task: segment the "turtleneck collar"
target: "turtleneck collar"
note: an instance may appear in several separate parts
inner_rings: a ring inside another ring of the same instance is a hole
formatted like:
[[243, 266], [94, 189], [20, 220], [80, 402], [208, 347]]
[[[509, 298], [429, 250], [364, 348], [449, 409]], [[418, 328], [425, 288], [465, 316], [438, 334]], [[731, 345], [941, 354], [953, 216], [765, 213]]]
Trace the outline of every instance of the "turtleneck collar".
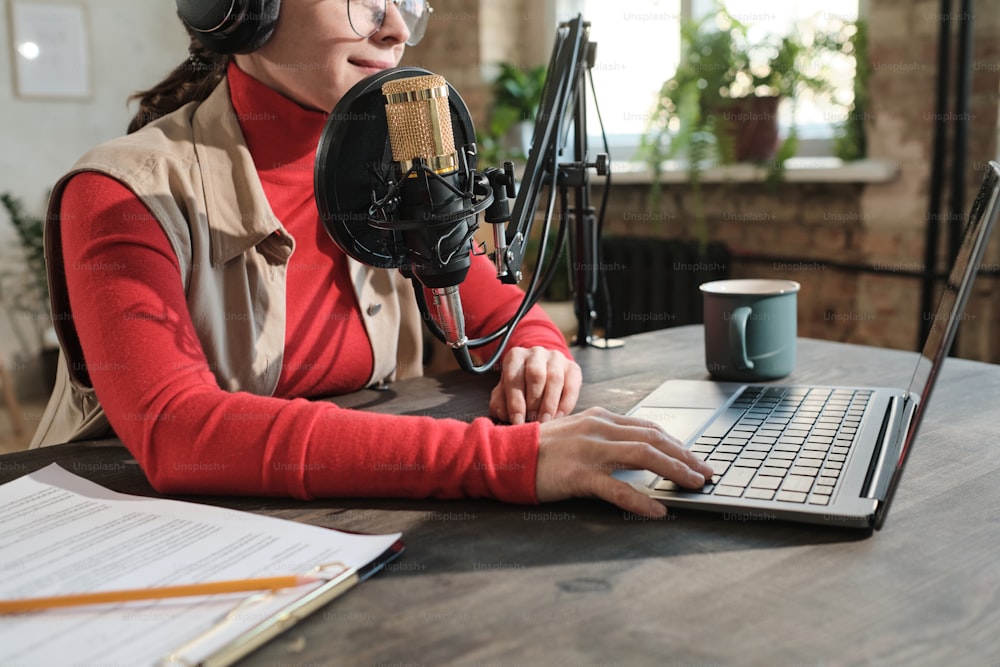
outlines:
[[227, 71], [233, 108], [258, 172], [262, 181], [286, 183], [308, 182], [311, 188], [317, 146], [328, 114], [305, 108], [243, 72], [235, 63], [231, 61]]

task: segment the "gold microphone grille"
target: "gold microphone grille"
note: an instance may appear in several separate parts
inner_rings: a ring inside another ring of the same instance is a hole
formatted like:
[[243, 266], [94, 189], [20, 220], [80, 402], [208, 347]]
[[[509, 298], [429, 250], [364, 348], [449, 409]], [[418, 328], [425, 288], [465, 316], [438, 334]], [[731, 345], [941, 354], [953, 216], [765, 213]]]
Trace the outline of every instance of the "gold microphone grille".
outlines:
[[405, 169], [409, 169], [413, 158], [423, 158], [434, 171], [450, 171], [456, 169], [457, 159], [448, 96], [448, 86], [444, 77], [436, 74], [398, 79], [385, 83], [381, 90], [387, 100], [386, 112], [390, 143], [394, 161], [399, 162]]

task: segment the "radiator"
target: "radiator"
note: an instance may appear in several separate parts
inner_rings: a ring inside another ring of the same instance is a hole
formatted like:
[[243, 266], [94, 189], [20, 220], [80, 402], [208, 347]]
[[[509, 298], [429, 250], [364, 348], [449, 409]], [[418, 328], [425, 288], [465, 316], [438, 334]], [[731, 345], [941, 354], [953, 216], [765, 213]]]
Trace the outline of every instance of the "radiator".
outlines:
[[625, 237], [605, 237], [602, 241], [601, 263], [610, 307], [610, 327], [608, 327], [608, 309], [602, 299], [598, 312], [598, 323], [605, 327], [607, 336], [622, 336], [675, 326], [703, 323], [702, 299], [698, 286], [704, 282], [728, 278], [731, 256], [723, 243], [710, 243], [701, 255], [697, 242], [668, 239]]

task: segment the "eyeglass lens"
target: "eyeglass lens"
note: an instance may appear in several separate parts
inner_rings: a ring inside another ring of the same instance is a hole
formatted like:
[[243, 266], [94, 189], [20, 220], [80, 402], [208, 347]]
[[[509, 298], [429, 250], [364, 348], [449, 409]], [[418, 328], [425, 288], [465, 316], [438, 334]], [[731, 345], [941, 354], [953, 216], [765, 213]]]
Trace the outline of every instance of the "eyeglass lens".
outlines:
[[406, 42], [409, 46], [415, 45], [423, 38], [432, 8], [423, 0], [347, 0], [349, 21], [353, 30], [358, 36], [366, 38], [376, 33], [383, 25], [389, 1], [397, 6], [410, 34]]

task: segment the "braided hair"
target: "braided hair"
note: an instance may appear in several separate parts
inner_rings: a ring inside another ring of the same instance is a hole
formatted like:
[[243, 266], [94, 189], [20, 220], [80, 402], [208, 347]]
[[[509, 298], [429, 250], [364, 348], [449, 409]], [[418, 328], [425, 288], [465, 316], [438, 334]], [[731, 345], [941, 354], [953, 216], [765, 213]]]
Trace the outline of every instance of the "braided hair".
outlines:
[[172, 71], [166, 78], [151, 88], [134, 93], [128, 98], [130, 102], [138, 100], [140, 106], [128, 126], [128, 133], [133, 133], [149, 123], [171, 112], [192, 101], [204, 101], [224, 77], [232, 56], [214, 52], [206, 48], [192, 35], [189, 50], [189, 57]]

